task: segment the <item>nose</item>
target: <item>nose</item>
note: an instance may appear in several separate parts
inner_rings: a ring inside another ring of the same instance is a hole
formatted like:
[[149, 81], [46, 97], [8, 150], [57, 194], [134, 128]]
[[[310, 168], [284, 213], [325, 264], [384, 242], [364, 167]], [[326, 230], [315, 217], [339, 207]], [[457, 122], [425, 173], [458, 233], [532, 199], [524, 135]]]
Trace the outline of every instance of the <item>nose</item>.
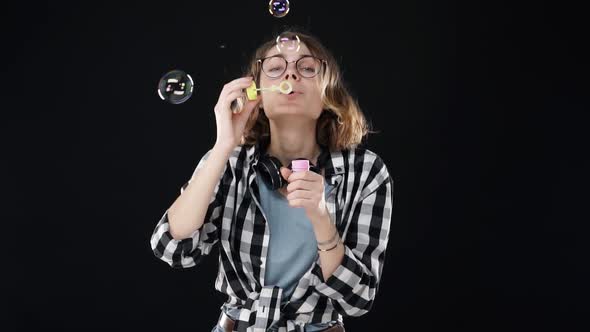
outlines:
[[[294, 63], [288, 63], [287, 68], [285, 74], [285, 80], [288, 80], [290, 76], [291, 76], [293, 80], [298, 81], [299, 79], [299, 75], [297, 75], [296, 68], [296, 64]], [[290, 66], [291, 65], [293, 66]]]
[[296, 73], [287, 73], [285, 77], [285, 80], [288, 80], [289, 78], [289, 76], [291, 76], [293, 80], [297, 81], [298, 80], [298, 76], [296, 75], [294, 74]]

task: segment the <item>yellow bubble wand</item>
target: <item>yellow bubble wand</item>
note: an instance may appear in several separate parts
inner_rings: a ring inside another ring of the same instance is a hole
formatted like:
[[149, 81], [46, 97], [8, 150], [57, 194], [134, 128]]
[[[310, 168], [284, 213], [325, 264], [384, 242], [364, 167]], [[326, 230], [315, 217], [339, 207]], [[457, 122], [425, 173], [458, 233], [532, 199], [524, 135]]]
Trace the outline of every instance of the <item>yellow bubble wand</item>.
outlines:
[[292, 92], [293, 90], [291, 83], [287, 81], [283, 81], [277, 86], [278, 85], [273, 85], [270, 87], [262, 88], [258, 88], [256, 87], [256, 83], [253, 81], [251, 85], [246, 89], [248, 100], [255, 100], [257, 97], [257, 91], [277, 91], [284, 94], [288, 94]]

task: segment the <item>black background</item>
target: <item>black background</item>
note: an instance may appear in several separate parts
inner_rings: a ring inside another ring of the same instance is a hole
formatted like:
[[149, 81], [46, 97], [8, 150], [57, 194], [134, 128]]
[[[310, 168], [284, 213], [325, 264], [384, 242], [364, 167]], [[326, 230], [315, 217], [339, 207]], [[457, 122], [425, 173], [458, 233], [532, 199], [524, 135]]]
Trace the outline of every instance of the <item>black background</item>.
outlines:
[[[168, 329], [211, 331], [225, 298], [213, 288], [217, 261], [214, 254], [196, 268], [177, 272], [153, 256], [148, 242], [154, 226], [215, 139], [214, 105], [223, 84], [241, 75], [242, 66], [258, 44], [288, 26], [303, 27], [320, 38], [335, 54], [343, 69], [346, 82], [378, 134], [369, 135], [365, 146], [383, 157], [395, 181], [395, 203], [386, 262], [374, 308], [366, 316], [345, 319], [347, 330], [360, 331], [386, 325], [386, 331], [438, 331], [444, 329], [471, 331], [532, 330], [570, 331], [584, 329], [580, 318], [588, 315], [587, 233], [582, 230], [587, 222], [588, 120], [588, 26], [585, 12], [571, 3], [452, 2], [446, 1], [349, 2], [292, 0], [290, 13], [280, 20], [268, 14], [266, 1], [213, 1], [34, 3], [13, 4], [3, 10], [5, 73], [3, 133], [9, 170], [6, 183], [16, 188], [6, 209], [5, 224], [18, 228], [4, 233], [6, 269], [16, 282], [4, 284], [9, 305], [16, 313], [5, 316], [10, 330], [103, 331], [157, 331]], [[182, 105], [163, 103], [156, 93], [159, 78], [172, 69], [183, 69], [195, 79], [194, 95]]]

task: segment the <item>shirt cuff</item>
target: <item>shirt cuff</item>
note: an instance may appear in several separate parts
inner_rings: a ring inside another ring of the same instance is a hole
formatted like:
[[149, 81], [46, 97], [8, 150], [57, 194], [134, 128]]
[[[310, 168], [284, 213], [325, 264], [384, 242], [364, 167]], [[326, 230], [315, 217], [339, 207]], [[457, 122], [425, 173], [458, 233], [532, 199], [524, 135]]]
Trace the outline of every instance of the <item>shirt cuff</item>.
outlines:
[[321, 294], [335, 300], [339, 300], [346, 296], [346, 297], [350, 296], [353, 292], [354, 287], [360, 283], [364, 274], [363, 264], [356, 257], [353, 252], [348, 246], [344, 245], [345, 253], [341, 263], [328, 279], [316, 286], [316, 290]]

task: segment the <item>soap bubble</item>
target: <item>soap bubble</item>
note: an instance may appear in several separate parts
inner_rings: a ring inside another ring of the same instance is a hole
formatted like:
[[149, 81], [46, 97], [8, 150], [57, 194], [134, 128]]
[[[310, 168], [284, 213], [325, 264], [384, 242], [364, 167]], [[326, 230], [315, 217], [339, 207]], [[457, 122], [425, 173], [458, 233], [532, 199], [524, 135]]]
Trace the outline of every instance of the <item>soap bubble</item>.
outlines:
[[277, 36], [276, 40], [276, 44], [275, 46], [279, 53], [285, 50], [286, 50], [298, 52], [300, 48], [301, 44], [300, 39], [296, 34], [291, 34], [287, 35], [281, 35]]
[[269, 3], [269, 12], [274, 16], [278, 18], [280, 18], [286, 16], [290, 9], [289, 2], [288, 0], [270, 0]]
[[167, 101], [172, 104], [179, 104], [184, 102], [190, 98], [193, 92], [193, 88], [194, 84], [192, 78], [182, 70], [174, 70], [165, 74], [160, 80], [158, 86], [158, 94], [162, 100]]

